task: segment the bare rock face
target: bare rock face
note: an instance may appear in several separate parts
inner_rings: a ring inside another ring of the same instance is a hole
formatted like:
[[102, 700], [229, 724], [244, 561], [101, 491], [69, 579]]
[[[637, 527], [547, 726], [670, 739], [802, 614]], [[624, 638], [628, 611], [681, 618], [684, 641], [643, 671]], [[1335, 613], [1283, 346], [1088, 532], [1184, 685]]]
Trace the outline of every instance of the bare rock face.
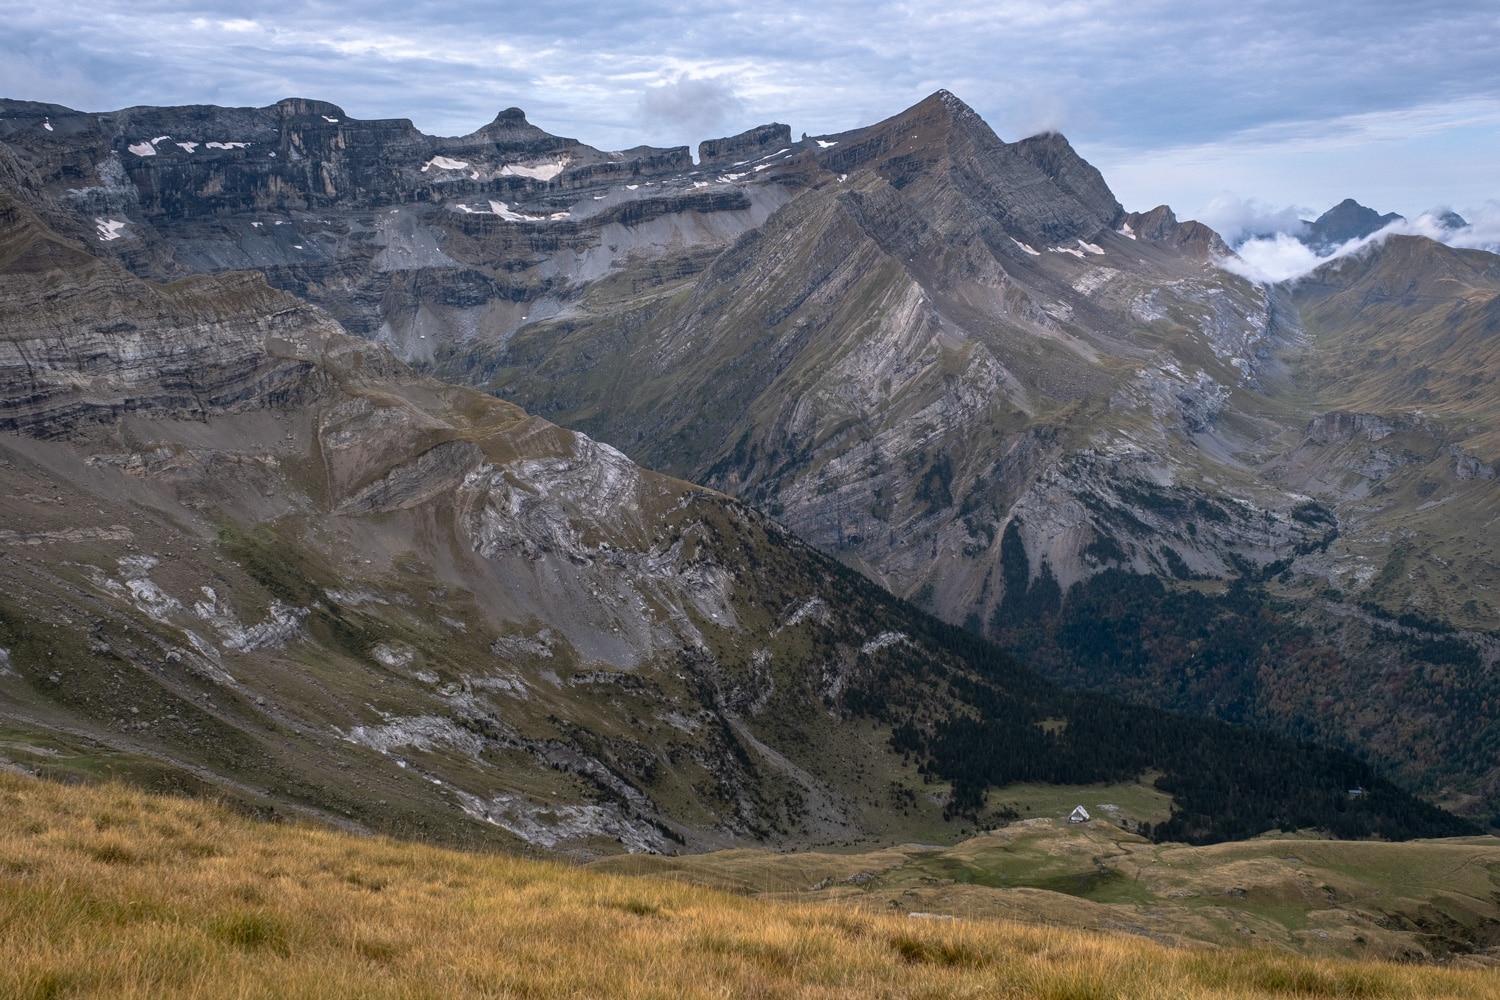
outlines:
[[779, 123], [771, 123], [756, 127], [734, 136], [703, 141], [699, 144], [698, 155], [700, 166], [729, 167], [745, 166], [762, 157], [790, 149], [792, 145], [790, 126]]
[[1369, 236], [1393, 222], [1404, 221], [1404, 217], [1396, 213], [1381, 214], [1349, 198], [1320, 215], [1316, 220], [1304, 221], [1302, 233], [1297, 234], [1298, 238], [1319, 253], [1326, 253], [1349, 241]]
[[429, 362], [444, 351], [475, 339], [503, 338], [530, 319], [559, 315], [594, 282], [633, 255], [676, 256], [678, 267], [699, 268], [704, 250], [720, 248], [763, 220], [787, 195], [761, 184], [752, 197], [694, 166], [686, 147], [605, 152], [544, 132], [513, 107], [467, 137], [431, 137], [418, 132], [408, 120], [359, 121], [327, 102], [291, 98], [266, 108], [135, 108], [88, 115], [57, 106], [0, 100], [0, 141], [35, 175], [47, 200], [69, 209], [95, 236], [97, 245], [140, 276], [162, 279], [248, 268], [259, 269], [271, 284], [327, 308], [349, 331], [390, 344], [405, 359]]
[[16, 197], [0, 190], [0, 225], [5, 226], [0, 268], [6, 287], [0, 312], [0, 429], [41, 437], [63, 436], [87, 423], [109, 423], [129, 413], [201, 418], [212, 412], [295, 404], [316, 385], [312, 362], [333, 325], [308, 306], [269, 290], [258, 276], [238, 275], [224, 282], [189, 279], [167, 287], [146, 286], [53, 233]]
[[888, 121], [845, 136], [817, 157], [823, 169], [845, 173], [872, 167], [893, 189], [904, 192], [915, 185], [908, 197], [921, 202], [925, 193], [950, 192], [971, 201], [981, 226], [992, 220], [1014, 237], [1034, 243], [1058, 243], [1095, 235], [1115, 222], [1122, 212], [1097, 170], [1083, 161], [1060, 135], [1041, 136], [1011, 144], [1001, 141], [974, 111], [948, 91], [941, 91]]
[[[1396, 238], [1281, 289], [1254, 285], [1217, 266], [1231, 252], [1208, 226], [1178, 219], [1168, 206], [1126, 214], [1093, 168], [1056, 134], [1004, 143], [953, 95], [939, 93], [882, 124], [811, 140], [782, 159], [737, 166], [796, 188], [797, 196], [703, 269], [652, 294], [607, 301], [456, 356], [452, 366], [533, 410], [614, 444], [637, 460], [749, 500], [813, 543], [950, 621], [1013, 642], [1019, 617], [1055, 622], [1048, 639], [1028, 647], [1069, 681], [1140, 692], [1143, 678], [1092, 660], [1069, 668], [1052, 640], [1096, 626], [1067, 618], [1068, 594], [1097, 580], [1159, 581], [1165, 592], [1258, 587], [1293, 603], [1285, 631], [1347, 655], [1346, 714], [1319, 713], [1296, 656], [1220, 650], [1236, 679], [1171, 704], [1295, 729], [1316, 716], [1324, 736], [1361, 740], [1388, 762], [1457, 755], [1434, 749], [1453, 732], [1490, 725], [1487, 714], [1459, 717], [1425, 694], [1396, 693], [1362, 669], [1441, 671], [1414, 656], [1448, 656], [1445, 646], [1404, 646], [1357, 602], [1464, 628], [1463, 662], [1493, 663], [1500, 607], [1486, 596], [1500, 559], [1466, 527], [1486, 520], [1497, 427], [1482, 387], [1494, 369], [1495, 255], [1447, 250], [1430, 241]], [[1465, 763], [1409, 773], [1488, 794], [1493, 767], [1466, 749]], [[1358, 719], [1431, 713], [1450, 720], [1419, 738], [1390, 728], [1360, 736]], [[1189, 665], [1161, 679], [1162, 698], [1193, 686]], [[1057, 603], [1025, 610], [1031, 589], [1053, 590]], [[1134, 608], [1099, 630], [1143, 628]], [[1165, 648], [1143, 657], [1144, 671], [1175, 660]], [[1385, 431], [1342, 435], [1349, 420]], [[1184, 649], [1209, 641], [1196, 633], [1178, 636]]]
[[1162, 205], [1144, 213], [1127, 213], [1122, 222], [1133, 234], [1160, 244], [1175, 246], [1207, 262], [1227, 257], [1231, 252], [1220, 236], [1210, 228], [1196, 221], [1179, 222], [1169, 206]]
[[[1004, 143], [956, 96], [942, 91], [890, 120], [847, 134], [819, 138], [768, 176], [795, 176], [803, 192], [691, 281], [691, 290], [639, 319], [641, 330], [622, 337], [619, 317], [603, 313], [518, 332], [502, 349], [476, 348], [472, 356], [495, 390], [626, 449], [639, 460], [753, 500], [807, 538], [954, 621], [990, 622], [1006, 590], [995, 569], [1006, 524], [1020, 522], [1033, 575], [1047, 570], [1065, 586], [1101, 570], [1089, 547], [1119, 544], [1116, 565], [1168, 573], [1164, 544], [1197, 572], [1234, 574], [1237, 562], [1269, 565], [1305, 540], [1289, 513], [1301, 500], [1262, 490], [1239, 471], [1225, 476], [1245, 486], [1237, 496], [1289, 526], [1285, 534], [1247, 539], [1211, 526], [1193, 538], [1162, 541], [1163, 519], [1129, 500], [1217, 473], [1179, 442], [1216, 454], [1230, 447], [1221, 416], [1264, 368], [1273, 336], [1265, 293], [1209, 265], [1212, 254], [1228, 252], [1207, 227], [1177, 221], [1166, 207], [1143, 216], [1124, 214], [1100, 176], [1058, 135]], [[603, 369], [632, 373], [617, 381], [598, 378]]]

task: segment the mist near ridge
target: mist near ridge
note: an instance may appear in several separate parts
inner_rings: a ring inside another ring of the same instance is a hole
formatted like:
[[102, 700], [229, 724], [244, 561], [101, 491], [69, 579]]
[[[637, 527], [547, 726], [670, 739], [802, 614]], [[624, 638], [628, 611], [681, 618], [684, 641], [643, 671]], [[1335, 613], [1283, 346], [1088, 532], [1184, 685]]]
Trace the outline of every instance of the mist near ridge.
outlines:
[[1413, 219], [1398, 218], [1370, 234], [1336, 243], [1333, 247], [1309, 245], [1304, 238], [1316, 213], [1298, 206], [1274, 207], [1254, 199], [1242, 199], [1228, 192], [1213, 200], [1197, 217], [1219, 233], [1233, 253], [1214, 261], [1225, 270], [1263, 285], [1297, 280], [1331, 260], [1352, 255], [1381, 244], [1391, 235], [1421, 235], [1452, 246], [1500, 252], [1500, 201], [1493, 200], [1459, 214], [1465, 225], [1453, 225], [1454, 213], [1448, 207], [1433, 207]]

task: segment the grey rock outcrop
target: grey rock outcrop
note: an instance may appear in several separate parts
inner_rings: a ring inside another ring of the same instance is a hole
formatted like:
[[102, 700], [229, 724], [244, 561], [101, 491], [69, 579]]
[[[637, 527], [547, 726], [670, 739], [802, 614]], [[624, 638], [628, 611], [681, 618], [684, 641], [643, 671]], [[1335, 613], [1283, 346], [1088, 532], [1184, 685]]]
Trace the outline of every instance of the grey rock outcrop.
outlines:
[[720, 248], [763, 220], [787, 195], [763, 183], [749, 191], [696, 169], [685, 147], [604, 152], [542, 130], [513, 107], [466, 137], [427, 137], [406, 120], [360, 121], [328, 102], [289, 98], [266, 108], [133, 108], [105, 114], [83, 114], [53, 105], [0, 100], [0, 140], [36, 178], [50, 203], [70, 209], [101, 249], [141, 276], [160, 280], [244, 268], [258, 268], [271, 284], [327, 308], [348, 330], [386, 343], [408, 360], [430, 361], [444, 351], [476, 339], [503, 339], [529, 320], [558, 314], [633, 255], [675, 255], [691, 268], [706, 248]]
[[729, 137], [706, 140], [698, 145], [698, 158], [701, 166], [724, 167], [744, 166], [761, 157], [790, 149], [792, 145], [790, 125], [778, 123], [768, 123]]

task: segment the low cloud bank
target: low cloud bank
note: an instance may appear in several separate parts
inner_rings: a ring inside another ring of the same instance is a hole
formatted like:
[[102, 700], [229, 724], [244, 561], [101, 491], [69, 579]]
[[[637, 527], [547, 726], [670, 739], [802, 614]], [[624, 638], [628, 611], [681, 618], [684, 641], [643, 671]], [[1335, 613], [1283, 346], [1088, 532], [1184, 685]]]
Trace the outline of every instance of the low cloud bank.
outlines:
[[1299, 279], [1328, 261], [1354, 254], [1384, 242], [1391, 235], [1421, 235], [1455, 247], [1482, 249], [1500, 254], [1500, 202], [1492, 201], [1464, 213], [1467, 225], [1452, 226], [1453, 214], [1446, 208], [1435, 208], [1411, 220], [1398, 220], [1365, 237], [1352, 239], [1321, 255], [1296, 237], [1304, 231], [1305, 210], [1295, 208], [1273, 209], [1253, 201], [1242, 201], [1231, 194], [1216, 198], [1202, 214], [1201, 220], [1218, 231], [1235, 253], [1215, 262], [1219, 267], [1258, 283], [1271, 284]]
[[1317, 213], [1299, 206], [1276, 208], [1253, 199], [1243, 200], [1233, 194], [1225, 192], [1212, 200], [1198, 216], [1198, 220], [1214, 229], [1232, 247], [1254, 238], [1270, 238], [1278, 234], [1296, 234], [1302, 227], [1302, 219]]

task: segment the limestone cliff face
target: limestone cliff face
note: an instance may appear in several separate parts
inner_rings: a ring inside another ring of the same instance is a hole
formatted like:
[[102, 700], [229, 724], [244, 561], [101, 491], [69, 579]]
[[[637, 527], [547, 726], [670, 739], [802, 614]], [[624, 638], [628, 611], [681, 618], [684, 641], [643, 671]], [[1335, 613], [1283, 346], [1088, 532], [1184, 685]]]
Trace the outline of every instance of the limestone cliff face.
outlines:
[[[1493, 518], [1494, 400], [1495, 256], [1401, 237], [1324, 268], [1291, 287], [1257, 287], [1216, 266], [1230, 251], [1213, 231], [1168, 209], [1123, 214], [1100, 177], [1057, 135], [1004, 144], [952, 96], [940, 94], [874, 127], [823, 139], [765, 175], [798, 185], [798, 196], [697, 274], [618, 311], [618, 298], [467, 354], [494, 390], [620, 447], [638, 460], [748, 499], [815, 544], [951, 621], [1008, 641], [1050, 614], [1063, 624], [1028, 648], [1068, 681], [1161, 698], [1178, 707], [1357, 743], [1432, 789], [1493, 796], [1496, 770], [1466, 735], [1493, 724], [1486, 705], [1500, 559], [1479, 526]], [[1194, 661], [1222, 610], [1175, 634], [1166, 613], [1110, 600], [1087, 587], [1098, 579], [1181, 594], [1264, 588], [1291, 609], [1275, 628], [1337, 661], [1311, 670], [1306, 650], [1217, 648], [1211, 669]], [[1069, 619], [1068, 594], [1096, 594], [1092, 622]], [[1024, 610], [1032, 588], [1063, 603]], [[1113, 648], [1148, 648], [1128, 670]], [[1060, 652], [1071, 630], [1094, 643]]]
[[790, 126], [779, 123], [769, 123], [730, 137], [706, 140], [698, 145], [699, 165], [732, 168], [748, 165], [769, 155], [788, 150], [792, 147]]
[[45, 231], [32, 213], [0, 193], [0, 224], [5, 230], [0, 272], [7, 289], [0, 301], [0, 429], [41, 437], [61, 437], [92, 423], [107, 423], [132, 414], [202, 418], [211, 413], [293, 404], [315, 389], [318, 379], [312, 364], [333, 324], [309, 306], [269, 289], [258, 276], [240, 275], [221, 281], [192, 278], [167, 287], [145, 286]]
[[[1326, 533], [1292, 515], [1311, 499], [1336, 512], [1343, 497], [1282, 461], [1321, 404], [1297, 402], [1307, 340], [1300, 314], [1359, 316], [1328, 278], [1269, 294], [1212, 266], [1229, 251], [1207, 226], [1177, 220], [1168, 207], [1125, 214], [1098, 172], [1055, 133], [1004, 143], [954, 94], [940, 92], [885, 122], [839, 135], [794, 140], [778, 122], [702, 143], [696, 167], [682, 149], [601, 152], [535, 127], [514, 107], [468, 137], [425, 137], [404, 121], [359, 122], [329, 104], [294, 98], [263, 109], [139, 108], [92, 116], [49, 105], [6, 103], [0, 137], [37, 179], [36, 211], [57, 231], [72, 226], [138, 273], [165, 276], [254, 266], [274, 285], [327, 308], [349, 330], [611, 442], [637, 459], [750, 499], [817, 543], [955, 621], [988, 622], [1004, 591], [994, 572], [1003, 529], [1016, 522], [1033, 566], [1068, 584], [1112, 565], [1159, 574], [1223, 576], [1309, 557]], [[187, 365], [161, 403], [181, 411], [296, 390], [296, 350], [265, 370], [241, 351], [213, 369]], [[64, 376], [28, 374], [18, 337], [11, 358], [16, 414], [108, 413], [127, 388], [93, 378], [83, 357]], [[128, 348], [170, 366], [170, 343], [194, 343], [201, 324], [161, 292], [163, 342]], [[1329, 398], [1329, 409], [1386, 412], [1408, 392], [1441, 398], [1415, 366], [1376, 400]], [[1407, 255], [1368, 281], [1371, 295], [1453, 299], [1434, 285], [1397, 290], [1403, 269], [1427, 267]], [[1447, 428], [1445, 443], [1482, 467], [1485, 439]], [[112, 322], [81, 305], [75, 320], [97, 331]], [[1461, 307], [1482, 326], [1484, 296], [1474, 291]], [[38, 267], [39, 245], [11, 255], [16, 267]], [[268, 312], [246, 286], [244, 318]], [[1251, 511], [1251, 522], [1193, 513]]]
[[348, 330], [389, 344], [404, 359], [427, 361], [475, 339], [501, 339], [528, 321], [561, 314], [592, 283], [633, 256], [665, 257], [690, 270], [701, 268], [703, 252], [718, 249], [761, 221], [788, 196], [781, 187], [759, 184], [748, 192], [718, 173], [696, 170], [686, 147], [605, 152], [540, 130], [513, 107], [467, 137], [432, 137], [418, 132], [408, 120], [359, 121], [327, 102], [290, 98], [266, 108], [134, 108], [106, 114], [84, 114], [54, 105], [0, 100], [0, 141], [38, 178], [44, 193], [94, 232], [98, 247], [141, 276], [162, 279], [248, 268], [260, 269], [271, 284], [327, 308]]

